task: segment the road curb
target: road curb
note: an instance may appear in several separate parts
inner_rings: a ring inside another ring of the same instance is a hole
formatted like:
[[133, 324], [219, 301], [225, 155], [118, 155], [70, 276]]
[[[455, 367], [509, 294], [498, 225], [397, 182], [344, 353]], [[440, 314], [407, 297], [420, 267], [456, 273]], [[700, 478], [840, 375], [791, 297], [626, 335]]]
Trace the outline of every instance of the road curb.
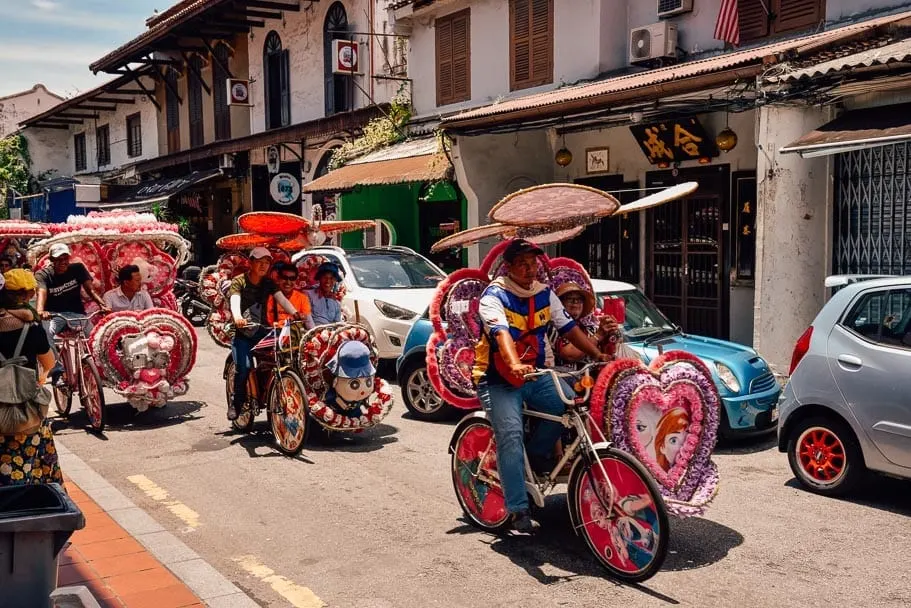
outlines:
[[260, 606], [189, 547], [163, 527], [147, 513], [136, 505], [63, 444], [59, 437], [54, 437], [62, 471], [84, 492], [164, 566], [196, 594], [209, 607], [256, 608]]

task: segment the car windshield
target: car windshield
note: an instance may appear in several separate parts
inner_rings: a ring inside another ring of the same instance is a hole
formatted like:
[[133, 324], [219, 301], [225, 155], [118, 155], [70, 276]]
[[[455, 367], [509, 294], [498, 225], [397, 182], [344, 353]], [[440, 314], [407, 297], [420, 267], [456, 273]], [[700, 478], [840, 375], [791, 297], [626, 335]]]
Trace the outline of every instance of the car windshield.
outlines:
[[656, 306], [638, 290], [617, 292], [606, 292], [598, 293], [598, 307], [602, 308], [604, 296], [618, 296], [623, 298], [625, 305], [624, 333], [626, 338], [632, 341], [638, 341], [664, 334], [669, 334], [677, 332], [678, 328], [660, 312]]
[[436, 269], [426, 260], [418, 255], [399, 252], [365, 252], [349, 256], [348, 260], [357, 284], [363, 288], [378, 289], [434, 288], [446, 276]]

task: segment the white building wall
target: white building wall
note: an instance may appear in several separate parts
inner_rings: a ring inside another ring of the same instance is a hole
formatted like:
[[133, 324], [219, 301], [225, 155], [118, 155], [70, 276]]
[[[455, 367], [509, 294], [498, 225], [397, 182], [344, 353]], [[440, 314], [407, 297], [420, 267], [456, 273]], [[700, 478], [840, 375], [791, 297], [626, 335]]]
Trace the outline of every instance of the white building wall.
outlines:
[[50, 109], [62, 101], [62, 97], [51, 92], [42, 84], [36, 84], [32, 89], [4, 97], [0, 97], [0, 138], [17, 131], [21, 122]]
[[848, 20], [854, 18], [865, 18], [867, 14], [872, 13], [894, 10], [908, 10], [908, 3], [903, 0], [826, 0], [826, 18], [827, 22]]
[[[157, 157], [159, 153], [157, 132], [158, 128], [158, 113], [156, 107], [144, 96], [131, 97], [136, 103], [118, 105], [114, 112], [102, 112], [97, 119], [86, 120], [82, 125], [74, 125], [69, 131], [68, 146], [72, 151], [74, 135], [85, 132], [87, 158], [86, 169], [77, 173], [75, 167], [75, 155], [70, 151], [68, 167], [60, 173], [71, 174], [84, 174], [112, 171], [137, 162]], [[126, 118], [137, 112], [141, 114], [142, 130], [142, 154], [131, 158], [128, 154]], [[99, 166], [97, 160], [96, 129], [106, 124], [109, 125], [110, 157], [112, 162]], [[147, 82], [146, 87], [151, 90], [151, 84]]]
[[[267, 35], [273, 30], [279, 34], [283, 48], [290, 50], [290, 124], [296, 124], [325, 117], [325, 90], [323, 31], [326, 14], [333, 3], [332, 1], [302, 3], [300, 12], [284, 12], [283, 20], [265, 20], [267, 27], [254, 30], [253, 38], [248, 41], [249, 75], [253, 82], [251, 89], [252, 116], [251, 127], [253, 133], [265, 131], [265, 80], [263, 72], [263, 50]], [[381, 70], [383, 62], [379, 39], [368, 35], [372, 14], [375, 32], [392, 31], [386, 23], [385, 1], [381, 0], [345, 0], [341, 3], [345, 7], [350, 31], [359, 33], [351, 37], [361, 44], [361, 75], [352, 76], [356, 85], [352, 88], [355, 110], [375, 103], [389, 102], [400, 83], [375, 79], [371, 76]]]
[[32, 175], [39, 176], [53, 172], [49, 177], [68, 176], [72, 174], [73, 161], [72, 156], [72, 137], [70, 132], [66, 130], [26, 128], [22, 132], [27, 141], [32, 162]]

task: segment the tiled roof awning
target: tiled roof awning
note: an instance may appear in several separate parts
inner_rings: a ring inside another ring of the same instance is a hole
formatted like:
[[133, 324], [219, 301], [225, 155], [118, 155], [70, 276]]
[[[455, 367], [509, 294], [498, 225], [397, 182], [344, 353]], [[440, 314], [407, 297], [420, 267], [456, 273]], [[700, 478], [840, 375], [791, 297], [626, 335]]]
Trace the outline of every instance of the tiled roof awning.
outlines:
[[446, 118], [442, 122], [443, 127], [454, 130], [468, 130], [549, 118], [554, 118], [594, 111], [607, 106], [656, 99], [673, 95], [690, 93], [709, 88], [729, 85], [739, 80], [754, 78], [765, 71], [764, 60], [782, 55], [800, 56], [832, 44], [836, 44], [856, 37], [869, 36], [874, 28], [891, 25], [911, 18], [911, 10], [841, 27], [815, 34], [780, 41], [765, 45], [660, 68], [506, 100]]
[[341, 192], [351, 190], [358, 186], [387, 185], [441, 180], [450, 178], [452, 174], [452, 166], [446, 155], [437, 152], [437, 143], [435, 137], [428, 140], [420, 140], [399, 144], [370, 154], [329, 173], [303, 186], [303, 192]]
[[782, 153], [798, 153], [807, 158], [829, 155], [911, 140], [911, 103], [894, 105], [850, 111], [812, 131], [778, 151]]
[[823, 62], [782, 75], [779, 80], [792, 81], [826, 76], [832, 74], [840, 74], [849, 70], [862, 68], [911, 62], [911, 39], [906, 39]]

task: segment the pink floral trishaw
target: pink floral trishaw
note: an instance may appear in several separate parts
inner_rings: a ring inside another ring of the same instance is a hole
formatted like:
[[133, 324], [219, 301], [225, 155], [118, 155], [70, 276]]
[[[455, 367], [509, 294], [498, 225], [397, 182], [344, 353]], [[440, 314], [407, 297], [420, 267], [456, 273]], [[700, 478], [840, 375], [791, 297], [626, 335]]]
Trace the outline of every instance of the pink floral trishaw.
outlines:
[[[148, 291], [156, 307], [147, 310], [115, 312], [96, 319], [88, 341], [90, 353], [100, 373], [102, 383], [124, 397], [137, 411], [142, 412], [151, 407], [158, 408], [188, 391], [188, 376], [194, 364], [197, 352], [197, 340], [194, 328], [177, 310], [177, 303], [172, 290], [178, 267], [188, 261], [189, 243], [178, 234], [178, 226], [158, 221], [153, 214], [114, 211], [110, 212], [92, 212], [85, 216], [71, 216], [66, 223], [46, 225], [52, 236], [30, 245], [29, 256], [36, 270], [49, 265], [48, 252], [55, 243], [66, 243], [71, 251], [71, 261], [84, 264], [93, 277], [94, 289], [100, 294], [117, 287], [116, 279], [119, 269], [128, 265], [138, 265], [143, 278], [143, 288]], [[94, 301], [86, 299], [85, 306], [88, 316], [99, 310]], [[99, 427], [93, 423], [99, 431], [104, 427], [103, 412]], [[67, 407], [60, 413], [69, 413]]]
[[[559, 375], [574, 385], [576, 395], [562, 395], [568, 414], [557, 418], [526, 410], [528, 420], [543, 418], [565, 425], [561, 459], [550, 474], [539, 476], [526, 464], [526, 487], [534, 505], [543, 507], [545, 494], [567, 482], [569, 511], [574, 531], [581, 536], [598, 560], [615, 577], [629, 581], [645, 580], [659, 570], [667, 547], [667, 512], [679, 516], [700, 515], [714, 495], [718, 482], [717, 469], [710, 459], [718, 427], [719, 399], [709, 371], [699, 359], [682, 352], [668, 352], [647, 366], [638, 359], [621, 359], [562, 373], [544, 369], [534, 374], [549, 383]], [[498, 239], [478, 269], [457, 270], [439, 285], [429, 313], [434, 330], [427, 346], [428, 375], [435, 389], [448, 404], [471, 411], [455, 429], [450, 445], [453, 483], [458, 500], [469, 522], [485, 530], [501, 530], [510, 524], [496, 464], [496, 445], [492, 426], [480, 404], [472, 375], [476, 346], [482, 334], [478, 316], [479, 297], [491, 281], [507, 272], [501, 256], [511, 238], [520, 237], [545, 245], [577, 236], [585, 226], [619, 211], [619, 203], [607, 193], [573, 184], [550, 184], [513, 193], [493, 207], [490, 216], [494, 223], [450, 235], [433, 246], [435, 250], [471, 245], [485, 239]], [[586, 270], [570, 258], [538, 258], [538, 280], [557, 292], [563, 284], [573, 283], [597, 298]], [[623, 211], [645, 208], [684, 196], [696, 188], [693, 183], [656, 194]], [[672, 457], [655, 456], [655, 430], [667, 426], [677, 443]], [[576, 321], [583, 327], [597, 327], [597, 311]], [[600, 303], [616, 317], [623, 304], [607, 301]], [[623, 334], [611, 336], [615, 348]]]

